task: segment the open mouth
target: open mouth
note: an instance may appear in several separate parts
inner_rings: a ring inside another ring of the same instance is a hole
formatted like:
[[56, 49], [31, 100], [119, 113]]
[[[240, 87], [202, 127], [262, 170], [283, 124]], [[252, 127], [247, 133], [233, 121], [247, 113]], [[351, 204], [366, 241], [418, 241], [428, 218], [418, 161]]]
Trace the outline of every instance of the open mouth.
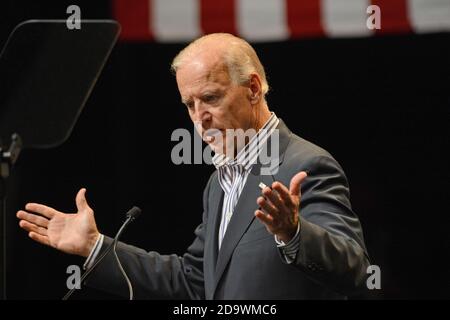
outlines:
[[215, 138], [220, 135], [223, 135], [225, 131], [224, 129], [213, 128], [205, 129], [203, 128], [202, 124], [199, 120], [198, 122], [194, 122], [194, 125], [197, 131], [201, 137], [203, 141], [204, 141], [209, 144], [210, 143], [214, 142]]
[[225, 130], [223, 129], [217, 129], [213, 128], [215, 129], [209, 129], [204, 132], [202, 136], [202, 138], [206, 143], [210, 143], [217, 142], [217, 137], [223, 137]]

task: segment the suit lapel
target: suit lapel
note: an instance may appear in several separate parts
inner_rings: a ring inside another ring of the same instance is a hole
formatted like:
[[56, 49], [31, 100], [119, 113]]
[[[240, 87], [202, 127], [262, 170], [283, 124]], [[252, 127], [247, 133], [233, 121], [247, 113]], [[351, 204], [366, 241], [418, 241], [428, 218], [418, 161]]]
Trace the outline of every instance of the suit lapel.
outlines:
[[270, 175], [258, 176], [251, 174], [250, 173], [234, 211], [233, 215], [229, 223], [218, 255], [214, 278], [215, 280], [214, 290], [216, 289], [217, 285], [220, 280], [235, 248], [255, 217], [254, 218], [254, 213], [258, 206], [256, 202], [257, 197], [262, 193], [258, 185], [262, 182], [269, 186], [272, 182], [272, 178]]
[[206, 299], [212, 299], [214, 290], [215, 280], [215, 270], [218, 252], [218, 233], [220, 222], [221, 212], [223, 203], [224, 193], [219, 183], [217, 177], [212, 181], [209, 199], [209, 207], [207, 227], [207, 235], [205, 241], [205, 246], [204, 259], [205, 263], [204, 267], [205, 279], [205, 291]]
[[[216, 290], [235, 248], [246, 231], [255, 218], [254, 213], [258, 207], [256, 200], [261, 193], [259, 186], [260, 181], [270, 186], [275, 179], [274, 175], [261, 174], [261, 169], [264, 164], [258, 163], [253, 166], [237, 203], [232, 217], [230, 221], [219, 252], [218, 251], [218, 233], [222, 211], [223, 198], [224, 194], [217, 179], [214, 182], [211, 196], [214, 204], [214, 208], [209, 208], [212, 210], [209, 216], [213, 218], [208, 223], [208, 235], [207, 244], [205, 248], [205, 258], [212, 262], [208, 267], [209, 278], [213, 279], [213, 286], [206, 282], [206, 295], [207, 299], [213, 299]], [[277, 128], [279, 131], [279, 145], [278, 166], [281, 166], [286, 149], [289, 143], [291, 132], [280, 118], [280, 122]], [[267, 143], [270, 143], [270, 137]]]

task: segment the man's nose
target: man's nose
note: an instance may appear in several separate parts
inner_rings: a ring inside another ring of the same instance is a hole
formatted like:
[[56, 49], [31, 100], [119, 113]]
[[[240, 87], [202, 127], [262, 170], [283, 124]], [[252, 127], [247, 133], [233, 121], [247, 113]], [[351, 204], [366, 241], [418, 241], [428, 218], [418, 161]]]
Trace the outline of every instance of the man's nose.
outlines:
[[195, 104], [195, 117], [194, 121], [198, 123], [202, 123], [202, 124], [206, 123], [211, 120], [211, 115], [208, 110], [201, 101], [196, 101]]

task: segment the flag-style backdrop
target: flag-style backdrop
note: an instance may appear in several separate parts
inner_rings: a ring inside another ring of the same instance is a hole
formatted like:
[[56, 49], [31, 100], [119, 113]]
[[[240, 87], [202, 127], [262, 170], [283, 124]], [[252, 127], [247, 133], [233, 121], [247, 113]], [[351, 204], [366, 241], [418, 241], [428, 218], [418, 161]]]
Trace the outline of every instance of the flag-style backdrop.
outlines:
[[[318, 37], [363, 37], [382, 34], [419, 33], [441, 32], [450, 31], [450, 0], [219, 0], [113, 0], [113, 15], [122, 25], [122, 40], [170, 42], [182, 42], [191, 40], [203, 34], [215, 32], [229, 32], [245, 38], [253, 42], [280, 41], [291, 39]], [[381, 29], [370, 30], [367, 26], [367, 20], [375, 12], [367, 8], [372, 5], [377, 5], [380, 9]]]

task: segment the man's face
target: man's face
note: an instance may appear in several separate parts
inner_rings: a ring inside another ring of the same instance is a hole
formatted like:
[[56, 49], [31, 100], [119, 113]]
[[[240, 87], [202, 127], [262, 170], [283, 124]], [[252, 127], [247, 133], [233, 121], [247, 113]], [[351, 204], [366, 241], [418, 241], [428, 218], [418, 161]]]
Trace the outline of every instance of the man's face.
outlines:
[[[241, 129], [246, 130], [252, 127], [252, 105], [249, 98], [250, 94], [250, 89], [245, 86], [233, 83], [224, 64], [220, 63], [219, 59], [212, 60], [204, 56], [198, 56], [183, 64], [177, 71], [176, 77], [179, 91], [183, 102], [187, 107], [190, 117], [199, 133], [204, 141], [211, 145], [212, 149], [216, 152], [226, 153], [225, 146], [230, 146], [231, 140], [227, 141], [225, 129]], [[221, 139], [213, 139], [212, 133], [221, 133]]]

